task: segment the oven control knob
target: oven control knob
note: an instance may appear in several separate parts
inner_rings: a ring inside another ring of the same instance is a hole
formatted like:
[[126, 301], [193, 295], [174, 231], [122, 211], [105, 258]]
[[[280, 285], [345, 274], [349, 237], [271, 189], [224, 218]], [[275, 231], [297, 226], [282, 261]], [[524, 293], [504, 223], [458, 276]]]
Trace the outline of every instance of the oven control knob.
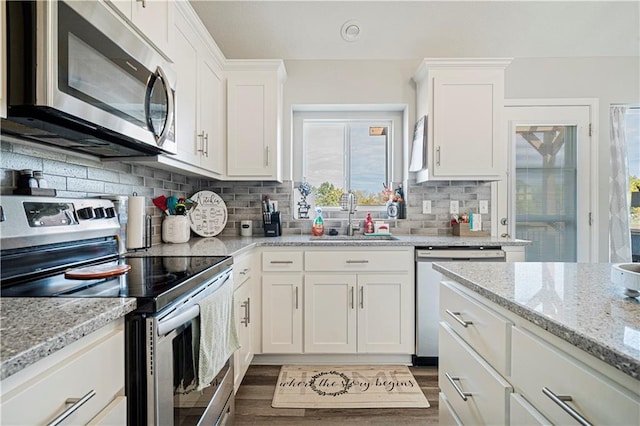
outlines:
[[98, 207], [94, 209], [95, 215], [95, 217], [99, 219], [104, 218], [106, 217], [106, 213], [105, 208], [101, 207]]
[[86, 219], [84, 220], [93, 219], [95, 216], [94, 209], [90, 207], [86, 207], [77, 210], [78, 217], [81, 219]]
[[106, 217], [108, 218], [112, 218], [116, 217], [115, 207], [108, 207], [105, 209], [106, 213]]

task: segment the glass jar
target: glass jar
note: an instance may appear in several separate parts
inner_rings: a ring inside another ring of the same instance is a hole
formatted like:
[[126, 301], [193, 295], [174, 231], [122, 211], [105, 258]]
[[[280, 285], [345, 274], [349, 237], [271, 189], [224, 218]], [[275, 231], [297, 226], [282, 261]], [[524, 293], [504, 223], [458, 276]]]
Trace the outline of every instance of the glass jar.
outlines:
[[33, 171], [33, 176], [37, 182], [37, 186], [40, 188], [48, 188], [48, 183], [44, 177], [42, 171]]
[[33, 177], [33, 171], [30, 169], [24, 169], [20, 171], [20, 175], [18, 181], [18, 185], [17, 183], [18, 188], [37, 188], [38, 184], [37, 180]]

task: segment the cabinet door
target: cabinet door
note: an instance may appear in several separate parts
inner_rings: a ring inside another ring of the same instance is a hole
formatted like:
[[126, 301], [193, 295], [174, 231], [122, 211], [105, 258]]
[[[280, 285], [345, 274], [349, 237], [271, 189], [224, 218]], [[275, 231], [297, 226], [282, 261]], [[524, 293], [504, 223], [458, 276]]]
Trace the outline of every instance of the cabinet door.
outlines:
[[6, 4], [0, 5], [0, 117], [6, 118], [7, 114], [6, 81], [6, 9]]
[[262, 353], [302, 353], [302, 312], [303, 302], [302, 275], [297, 273], [289, 274], [263, 274], [262, 283], [262, 309], [263, 315], [262, 320]]
[[500, 111], [503, 105], [503, 82], [500, 72], [482, 71], [453, 72], [449, 71], [445, 73], [434, 73], [433, 82], [433, 112], [429, 117], [429, 124], [432, 128], [433, 151], [430, 156], [433, 162], [433, 175], [440, 177], [464, 177], [475, 178], [499, 175], [499, 167], [498, 156], [505, 151], [502, 146], [500, 134]]
[[358, 290], [357, 300], [358, 308], [357, 322], [358, 336], [358, 353], [382, 353], [413, 354], [415, 350], [415, 309], [413, 293], [414, 284], [409, 279], [408, 275], [398, 274], [392, 275], [370, 274], [359, 274], [357, 278]]
[[176, 138], [178, 146], [178, 151], [176, 157], [180, 160], [193, 165], [199, 165], [201, 156], [202, 140], [197, 137], [197, 126], [198, 59], [199, 40], [191, 26], [181, 14], [177, 14], [176, 19], [175, 44], [175, 64], [178, 77], [176, 87]]
[[237, 390], [253, 358], [254, 353], [253, 348], [253, 330], [251, 305], [254, 303], [252, 289], [252, 282], [250, 279], [234, 292], [234, 311], [236, 326], [240, 347], [234, 354], [234, 390]]
[[309, 274], [305, 274], [304, 347], [305, 353], [356, 353], [356, 274]]
[[201, 166], [209, 171], [219, 174], [223, 174], [224, 159], [223, 121], [224, 107], [224, 82], [221, 69], [217, 64], [214, 58], [207, 52], [202, 53], [199, 68], [200, 72], [198, 92], [199, 98], [199, 128], [204, 134]]
[[173, 29], [173, 11], [174, 6], [173, 2], [162, 0], [132, 0], [131, 11], [131, 20], [149, 40], [168, 56], [172, 58], [171, 45], [171, 40]]
[[279, 107], [277, 82], [275, 77], [266, 72], [250, 72], [234, 72], [228, 75], [227, 86], [227, 174], [231, 177], [253, 177], [265, 179], [274, 179], [278, 177], [277, 168], [278, 154], [277, 145], [279, 118], [277, 108]]

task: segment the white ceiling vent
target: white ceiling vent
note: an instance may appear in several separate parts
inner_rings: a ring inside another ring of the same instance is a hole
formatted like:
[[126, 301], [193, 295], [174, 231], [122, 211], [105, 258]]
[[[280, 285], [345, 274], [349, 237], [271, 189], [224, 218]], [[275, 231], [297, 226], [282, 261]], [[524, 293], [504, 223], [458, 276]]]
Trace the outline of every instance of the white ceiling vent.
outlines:
[[345, 22], [341, 28], [341, 36], [345, 41], [350, 42], [356, 41], [361, 32], [360, 26], [357, 21], [352, 20]]

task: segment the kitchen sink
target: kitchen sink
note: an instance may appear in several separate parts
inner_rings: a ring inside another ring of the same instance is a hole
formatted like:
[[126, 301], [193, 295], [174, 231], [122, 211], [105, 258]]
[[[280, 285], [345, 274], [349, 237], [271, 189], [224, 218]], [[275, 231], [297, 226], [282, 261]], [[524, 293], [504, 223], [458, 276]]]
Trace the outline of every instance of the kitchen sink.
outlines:
[[636, 297], [640, 296], [640, 263], [621, 263], [612, 265], [611, 270], [611, 280], [612, 282], [625, 288], [625, 295], [632, 297]]
[[386, 240], [398, 240], [398, 238], [394, 236], [390, 235], [376, 235], [366, 236], [361, 234], [359, 235], [350, 236], [346, 235], [334, 235], [312, 236], [310, 238], [311, 241], [351, 241]]

